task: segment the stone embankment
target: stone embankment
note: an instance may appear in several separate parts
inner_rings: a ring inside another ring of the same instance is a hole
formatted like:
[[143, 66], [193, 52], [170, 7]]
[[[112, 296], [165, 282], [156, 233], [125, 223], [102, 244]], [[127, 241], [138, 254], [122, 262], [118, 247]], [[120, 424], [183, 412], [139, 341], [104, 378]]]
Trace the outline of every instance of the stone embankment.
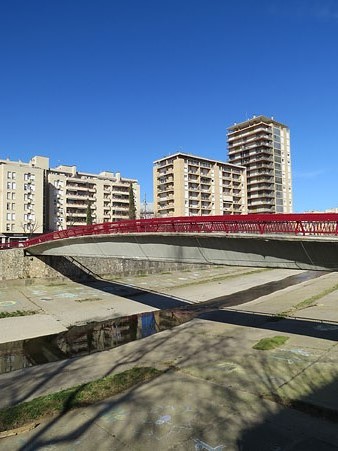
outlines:
[[83, 280], [92, 277], [111, 275], [118, 277], [157, 273], [167, 271], [173, 271], [191, 268], [209, 267], [209, 265], [179, 263], [169, 262], [160, 262], [145, 260], [119, 259], [115, 257], [110, 258], [80, 257], [44, 256], [34, 257], [36, 256], [25, 255], [24, 250], [20, 249], [5, 250], [0, 252], [0, 280], [32, 279], [41, 278], [45, 279], [54, 278], [69, 278], [73, 280]]

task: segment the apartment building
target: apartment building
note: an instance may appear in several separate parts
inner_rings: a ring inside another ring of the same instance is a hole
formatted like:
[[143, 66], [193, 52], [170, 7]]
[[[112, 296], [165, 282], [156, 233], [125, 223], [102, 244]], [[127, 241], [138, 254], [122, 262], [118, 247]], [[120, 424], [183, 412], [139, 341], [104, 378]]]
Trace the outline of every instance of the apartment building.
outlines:
[[48, 171], [48, 188], [49, 200], [48, 198], [49, 221], [48, 226], [49, 230], [62, 230], [62, 229], [86, 224], [88, 204], [91, 211], [91, 216], [94, 223], [112, 222], [129, 219], [129, 194], [130, 184], [133, 188], [136, 210], [136, 216], [139, 217], [140, 211], [140, 188], [137, 180], [133, 179], [122, 178], [120, 173], [104, 172], [97, 174], [78, 172], [76, 166], [68, 166], [62, 165]]
[[159, 217], [205, 215], [242, 214], [246, 214], [246, 171], [244, 167], [239, 166], [183, 153], [177, 153], [155, 161], [153, 169], [154, 199], [154, 214]]
[[271, 118], [263, 116], [252, 117], [253, 118], [228, 128], [227, 140], [228, 144], [228, 158], [230, 163], [247, 167], [247, 191], [248, 213], [291, 213], [293, 208], [292, 193], [291, 171], [290, 138], [289, 127]]
[[117, 221], [129, 218], [129, 195], [130, 185], [133, 189], [137, 218], [140, 214], [140, 188], [136, 179], [122, 178], [120, 173], [104, 172], [94, 174], [79, 172], [75, 166], [68, 166], [62, 165], [55, 168], [49, 168], [49, 158], [41, 156], [36, 156], [27, 163], [7, 160], [0, 160], [0, 242], [6, 242], [25, 238], [38, 234], [86, 224], [88, 203], [90, 205], [93, 223]]
[[17, 162], [8, 160], [0, 160], [0, 238], [2, 242], [20, 238], [43, 232], [45, 218], [44, 213], [44, 183], [46, 170], [48, 169], [49, 159], [45, 157], [34, 157], [29, 163]]

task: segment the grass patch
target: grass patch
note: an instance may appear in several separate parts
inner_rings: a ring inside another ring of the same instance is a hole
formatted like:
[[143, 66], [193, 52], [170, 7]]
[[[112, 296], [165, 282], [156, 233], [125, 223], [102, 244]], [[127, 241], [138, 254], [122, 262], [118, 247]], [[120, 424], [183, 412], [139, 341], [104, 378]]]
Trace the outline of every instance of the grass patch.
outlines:
[[87, 298], [75, 300], [77, 302], [81, 302], [79, 303], [85, 302], [96, 301], [100, 301], [103, 299], [98, 297], [97, 297], [93, 297], [91, 298]]
[[253, 346], [253, 349], [260, 350], [269, 350], [274, 349], [284, 344], [289, 338], [290, 337], [282, 336], [273, 336], [275, 337], [266, 338], [262, 339], [257, 343]]
[[17, 317], [34, 315], [35, 313], [36, 315], [37, 311], [27, 310], [28, 311], [17, 310], [16, 311], [8, 312], [0, 312], [0, 319], [3, 318]]
[[284, 316], [289, 316], [300, 310], [306, 309], [306, 308], [314, 306], [318, 300], [332, 293], [333, 292], [338, 290], [338, 284], [335, 285], [317, 294], [298, 303], [292, 307], [288, 310], [280, 313], [277, 315]]
[[159, 376], [163, 372], [154, 368], [144, 367], [139, 367], [128, 370], [124, 372], [70, 388], [56, 393], [40, 397], [27, 402], [0, 410], [0, 431], [4, 431], [20, 427], [24, 425], [46, 417], [64, 413], [76, 408], [88, 406], [122, 392], [142, 382], [149, 381]]

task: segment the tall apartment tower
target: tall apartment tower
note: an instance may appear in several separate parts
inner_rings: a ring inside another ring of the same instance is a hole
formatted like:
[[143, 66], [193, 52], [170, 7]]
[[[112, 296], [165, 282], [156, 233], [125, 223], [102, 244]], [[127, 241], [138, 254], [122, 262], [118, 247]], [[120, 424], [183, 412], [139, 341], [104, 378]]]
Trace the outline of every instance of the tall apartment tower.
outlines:
[[153, 174], [154, 188], [154, 215], [161, 217], [235, 214], [246, 214], [246, 183], [245, 168], [227, 163], [182, 153], [177, 153], [158, 160], [154, 162]]
[[228, 128], [227, 140], [228, 144], [228, 158], [230, 163], [247, 167], [247, 191], [248, 213], [292, 213], [292, 192], [290, 146], [290, 132], [287, 126], [270, 118], [263, 116], [255, 116], [251, 119], [234, 125]]

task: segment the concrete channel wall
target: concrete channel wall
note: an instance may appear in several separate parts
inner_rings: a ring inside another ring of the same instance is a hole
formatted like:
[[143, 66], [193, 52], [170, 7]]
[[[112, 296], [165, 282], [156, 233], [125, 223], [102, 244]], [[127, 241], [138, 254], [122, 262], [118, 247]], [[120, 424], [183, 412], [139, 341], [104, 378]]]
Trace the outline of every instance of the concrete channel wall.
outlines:
[[12, 249], [8, 250], [0, 251], [0, 280], [6, 280], [47, 278], [69, 278], [75, 280], [80, 280], [87, 279], [91, 276], [110, 276], [119, 277], [133, 275], [151, 274], [182, 269], [206, 267], [205, 265], [168, 262], [163, 261], [161, 262], [145, 260], [137, 260], [116, 258], [88, 257], [39, 256], [25, 255], [23, 249]]

